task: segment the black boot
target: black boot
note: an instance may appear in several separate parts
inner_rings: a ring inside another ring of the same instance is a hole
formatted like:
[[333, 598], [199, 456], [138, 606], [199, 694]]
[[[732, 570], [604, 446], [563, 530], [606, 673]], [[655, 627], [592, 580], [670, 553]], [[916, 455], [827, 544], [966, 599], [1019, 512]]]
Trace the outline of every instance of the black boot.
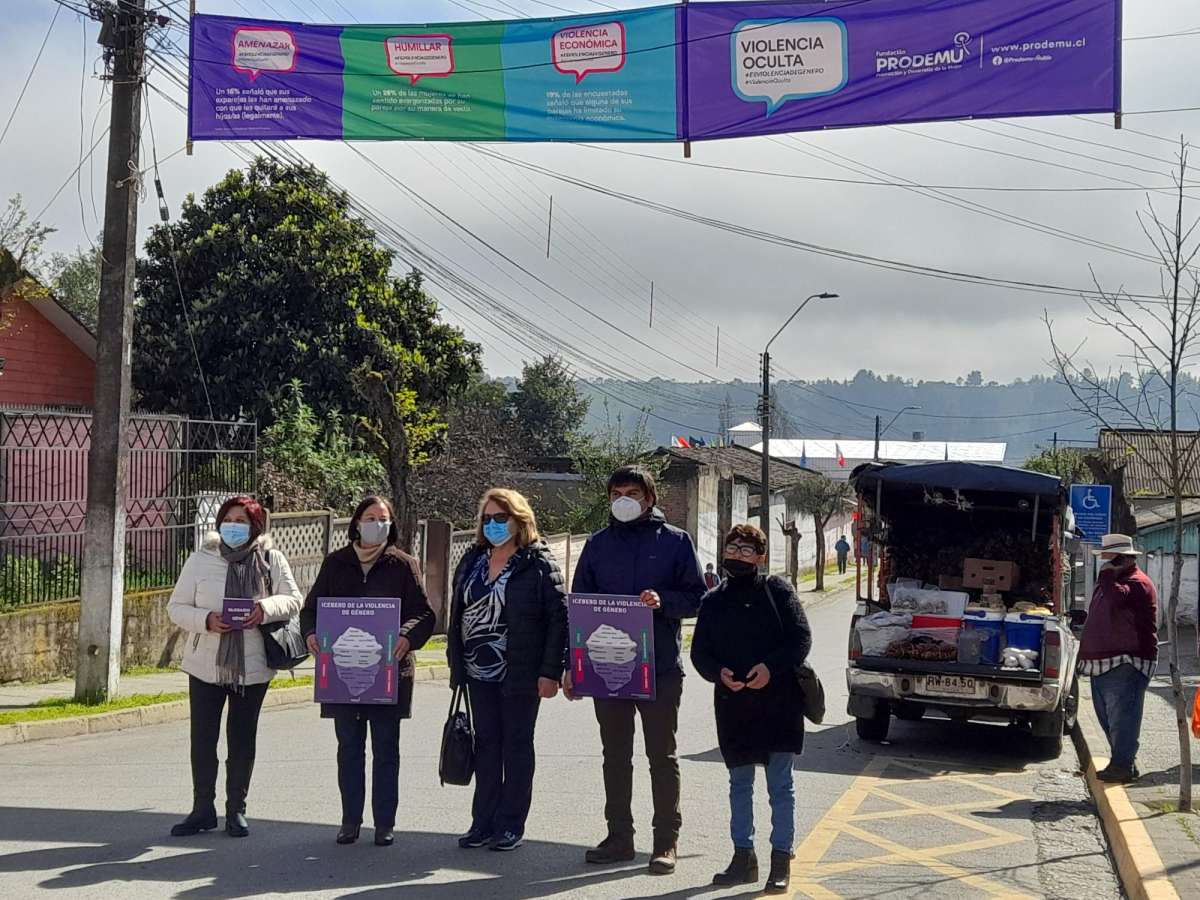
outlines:
[[772, 850], [770, 872], [764, 889], [766, 894], [782, 894], [788, 891], [790, 883], [790, 871], [792, 859], [791, 853], [776, 850]]
[[226, 833], [232, 837], [245, 837], [249, 835], [248, 823], [245, 817], [246, 803], [254, 762], [252, 759], [228, 759], [226, 763], [226, 795]]
[[759, 878], [759, 869], [755, 850], [749, 849], [735, 848], [731, 863], [726, 869], [713, 877], [712, 884], [719, 886], [732, 886], [757, 882]]
[[171, 835], [175, 837], [186, 837], [193, 836], [201, 832], [216, 829], [218, 824], [215, 806], [210, 800], [207, 804], [197, 803], [185, 819], [172, 827]]

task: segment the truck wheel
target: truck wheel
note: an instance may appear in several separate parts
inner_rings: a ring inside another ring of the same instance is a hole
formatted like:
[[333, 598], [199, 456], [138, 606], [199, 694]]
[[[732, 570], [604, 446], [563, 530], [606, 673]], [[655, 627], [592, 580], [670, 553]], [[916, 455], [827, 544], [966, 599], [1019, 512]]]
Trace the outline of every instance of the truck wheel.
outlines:
[[858, 736], [861, 740], [873, 742], [881, 742], [886, 740], [890, 725], [891, 716], [889, 707], [887, 703], [881, 703], [876, 706], [874, 715], [867, 717], [856, 717], [856, 728]]

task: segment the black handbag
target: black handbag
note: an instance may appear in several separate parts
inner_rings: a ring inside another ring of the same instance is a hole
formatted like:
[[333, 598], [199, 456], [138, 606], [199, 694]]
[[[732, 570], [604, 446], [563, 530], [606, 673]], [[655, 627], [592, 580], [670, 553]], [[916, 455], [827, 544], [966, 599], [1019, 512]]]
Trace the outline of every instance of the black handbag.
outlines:
[[[306, 660], [309, 654], [297, 614], [286, 621], [268, 623], [259, 626], [263, 641], [265, 654], [268, 667], [275, 670], [292, 670]], [[273, 585], [270, 573], [270, 551], [266, 552], [268, 592], [273, 592]]]
[[448, 718], [444, 726], [439, 761], [439, 776], [442, 785], [450, 784], [464, 786], [469, 785], [473, 777], [475, 765], [475, 749], [469, 697], [466, 687], [460, 686], [453, 691]]
[[[822, 724], [826, 710], [826, 705], [824, 688], [816, 672], [808, 663], [804, 662], [795, 666], [793, 672], [802, 695], [802, 712], [805, 719], [815, 724]], [[764, 582], [772, 608], [782, 628], [783, 620], [777, 602], [768, 582]]]

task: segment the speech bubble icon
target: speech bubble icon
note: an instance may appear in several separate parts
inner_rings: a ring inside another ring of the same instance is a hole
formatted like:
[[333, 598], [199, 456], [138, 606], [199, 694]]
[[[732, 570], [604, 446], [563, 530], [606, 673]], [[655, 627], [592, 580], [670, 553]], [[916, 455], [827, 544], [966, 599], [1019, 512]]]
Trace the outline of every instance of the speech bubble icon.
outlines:
[[261, 72], [290, 72], [295, 70], [298, 50], [294, 34], [284, 28], [242, 27], [233, 32], [233, 66], [236, 70], [248, 72], [253, 82]]
[[451, 34], [422, 34], [417, 35], [399, 35], [388, 38], [385, 43], [389, 68], [396, 74], [409, 77], [413, 86], [422, 77], [444, 77], [454, 73], [455, 67]]
[[747, 102], [766, 102], [768, 117], [788, 101], [829, 95], [841, 90], [848, 82], [848, 38], [845, 23], [836, 18], [806, 18], [801, 20], [760, 19], [741, 21], [731, 33], [732, 67], [732, 87], [737, 96]]
[[556, 32], [551, 39], [552, 60], [556, 69], [561, 73], [574, 75], [577, 85], [590, 73], [616, 72], [624, 66], [626, 55], [626, 35], [623, 23], [617, 22], [573, 26]]

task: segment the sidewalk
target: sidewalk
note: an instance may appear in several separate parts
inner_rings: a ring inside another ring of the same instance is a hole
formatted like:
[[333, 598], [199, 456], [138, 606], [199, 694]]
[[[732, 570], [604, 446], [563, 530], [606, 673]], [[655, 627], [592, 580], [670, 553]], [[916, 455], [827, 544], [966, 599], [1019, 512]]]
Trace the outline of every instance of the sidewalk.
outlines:
[[[1142, 776], [1137, 783], [1122, 788], [1105, 787], [1116, 813], [1105, 817], [1106, 833], [1115, 824], [1129, 841], [1132, 863], [1153, 868], [1159, 863], [1176, 894], [1181, 898], [1200, 897], [1200, 815], [1178, 813], [1179, 749], [1167, 657], [1168, 647], [1161, 647], [1159, 667], [1146, 696], [1138, 764]], [[1081, 678], [1079, 726], [1099, 768], [1105, 764], [1110, 749], [1095, 717], [1088, 678]], [[1190, 626], [1180, 629], [1181, 661], [1186, 695], [1190, 700], [1200, 682], [1200, 662], [1196, 655], [1196, 630]], [[1200, 778], [1200, 742], [1192, 741], [1193, 781]], [[1110, 833], [1109, 839], [1121, 863], [1119, 841]], [[1171, 896], [1163, 880], [1160, 893], [1149, 892], [1149, 896]], [[1144, 845], [1139, 848], [1137, 839], [1144, 828]], [[1123, 802], [1128, 814], [1124, 818], [1119, 813]], [[1100, 785], [1089, 778], [1094, 790]]]

